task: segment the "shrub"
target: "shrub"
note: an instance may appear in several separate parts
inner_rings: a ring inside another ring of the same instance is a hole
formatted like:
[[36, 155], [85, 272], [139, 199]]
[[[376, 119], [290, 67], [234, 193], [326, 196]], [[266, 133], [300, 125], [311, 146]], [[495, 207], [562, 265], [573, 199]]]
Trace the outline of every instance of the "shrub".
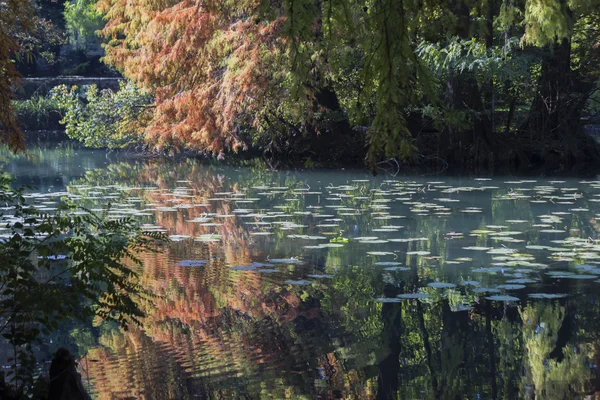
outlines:
[[9, 178], [0, 176], [0, 201], [10, 213], [0, 215], [0, 220], [4, 227], [0, 243], [0, 336], [12, 349], [11, 368], [8, 372], [9, 381], [17, 393], [28, 393], [33, 386], [36, 361], [32, 345], [40, 342], [43, 337], [58, 329], [59, 324], [72, 319], [86, 320], [96, 315], [105, 320], [117, 321], [124, 329], [131, 323], [139, 324], [143, 314], [136, 301], [151, 296], [137, 282], [137, 274], [131, 267], [142, 263], [137, 256], [139, 251], [151, 250], [156, 239], [163, 239], [160, 235], [143, 233], [133, 218], [110, 220], [107, 212], [97, 215], [64, 202], [53, 215], [43, 214], [27, 203], [23, 189], [11, 190]]
[[148, 119], [151, 115], [148, 111], [152, 98], [141, 91], [131, 83], [121, 83], [120, 90], [116, 92], [108, 89], [100, 91], [94, 84], [80, 89], [76, 86], [68, 88], [63, 84], [53, 89], [52, 97], [59, 105], [64, 114], [64, 119], [60, 122], [66, 125], [66, 133], [70, 138], [80, 141], [87, 147], [108, 148], [121, 148], [135, 146], [142, 143], [143, 130]]
[[13, 102], [18, 119], [23, 124], [26, 129], [54, 129], [60, 127], [59, 122], [63, 117], [59, 104], [56, 99], [50, 96], [35, 96], [26, 100], [17, 100]]

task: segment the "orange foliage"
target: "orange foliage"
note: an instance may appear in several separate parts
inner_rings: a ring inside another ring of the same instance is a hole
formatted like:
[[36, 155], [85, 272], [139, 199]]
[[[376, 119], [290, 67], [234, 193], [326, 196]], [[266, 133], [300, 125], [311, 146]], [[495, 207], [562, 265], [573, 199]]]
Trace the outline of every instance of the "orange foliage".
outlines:
[[227, 148], [235, 150], [248, 147], [239, 132], [241, 124], [248, 126], [255, 123], [254, 116], [267, 108], [266, 100], [278, 96], [282, 77], [275, 76], [272, 65], [280, 61], [285, 40], [280, 36], [284, 23], [284, 17], [269, 20], [250, 17], [257, 15], [260, 4], [258, 0], [249, 0], [240, 2], [187, 0], [179, 1], [117, 0], [99, 0], [98, 7], [109, 19], [102, 35], [110, 39], [106, 49], [105, 62], [115, 66], [138, 85], [155, 93], [156, 106], [153, 120], [146, 132], [146, 139], [158, 149], [185, 147], [217, 154]]
[[20, 47], [15, 35], [16, 32], [26, 30], [30, 24], [32, 16], [29, 0], [7, 0], [0, 2], [0, 142], [8, 144], [14, 150], [24, 150], [24, 138], [15, 115], [14, 108], [11, 103], [13, 99], [13, 90], [18, 83], [21, 77], [16, 70], [14, 61], [20, 48]]

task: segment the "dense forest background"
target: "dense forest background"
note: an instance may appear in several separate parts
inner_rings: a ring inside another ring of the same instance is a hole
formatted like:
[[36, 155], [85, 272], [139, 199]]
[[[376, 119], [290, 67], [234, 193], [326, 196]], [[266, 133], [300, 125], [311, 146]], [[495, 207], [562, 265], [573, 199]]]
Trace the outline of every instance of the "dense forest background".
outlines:
[[399, 165], [417, 165], [438, 170], [506, 172], [589, 172], [600, 160], [600, 150], [592, 134], [598, 110], [599, 4], [596, 0], [531, 0], [242, 0], [177, 1], [107, 0], [11, 0], [0, 4], [0, 69], [4, 70], [0, 85], [0, 124], [4, 140], [15, 149], [23, 148], [22, 121], [14, 113], [25, 107], [14, 100], [21, 76], [76, 75], [125, 77], [119, 89], [58, 86], [44, 100], [57, 110], [69, 136], [90, 146], [112, 148], [139, 148], [146, 151], [176, 153], [189, 149], [222, 158], [229, 153], [248, 149], [251, 155], [263, 155], [272, 166], [368, 165], [372, 170]]

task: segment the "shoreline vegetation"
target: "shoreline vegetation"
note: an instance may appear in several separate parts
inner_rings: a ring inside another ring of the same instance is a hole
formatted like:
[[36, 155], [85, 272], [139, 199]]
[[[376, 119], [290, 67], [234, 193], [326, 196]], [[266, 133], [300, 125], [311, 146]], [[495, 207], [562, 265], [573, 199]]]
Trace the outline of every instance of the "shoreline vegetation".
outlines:
[[[35, 204], [35, 196], [28, 195], [23, 188], [13, 188], [11, 179], [4, 174], [0, 178], [0, 199], [2, 203], [0, 241], [0, 334], [2, 338], [2, 361], [7, 367], [2, 378], [8, 388], [0, 388], [14, 393], [16, 398], [39, 395], [38, 390], [45, 390], [36, 385], [43, 359], [38, 359], [46, 346], [44, 339], [58, 331], [63, 324], [74, 322], [111, 321], [126, 330], [130, 324], [138, 324], [145, 315], [140, 306], [140, 301], [152, 301], [153, 295], [140, 284], [135, 268], [142, 265], [140, 254], [156, 251], [159, 245], [168, 239], [161, 233], [144, 231], [133, 217], [111, 218], [109, 204], [106, 209], [94, 212], [76, 205], [64, 195], [57, 199], [53, 210], [41, 210]], [[68, 362], [70, 355], [61, 354]], [[50, 377], [54, 373], [51, 366]]]
[[[481, 0], [461, 6], [444, 0], [428, 5], [389, 0], [353, 3], [352, 12], [339, 2], [327, 7], [312, 0], [280, 4], [268, 0], [236, 6], [229, 4], [198, 12], [198, 0], [152, 6], [143, 2], [119, 0], [69, 0], [63, 5], [48, 6], [21, 0], [25, 8], [6, 10], [16, 18], [6, 36], [6, 75], [0, 90], [8, 93], [19, 85], [20, 75], [44, 77], [56, 83], [57, 75], [75, 71], [120, 82], [120, 87], [75, 86], [68, 77], [47, 96], [40, 94], [8, 104], [9, 95], [1, 98], [4, 106], [0, 119], [5, 142], [15, 150], [23, 150], [22, 128], [28, 131], [48, 125], [56, 129], [59, 107], [68, 136], [96, 148], [134, 148], [164, 154], [192, 151], [222, 158], [249, 151], [265, 159], [272, 168], [363, 165], [375, 172], [400, 166], [437, 172], [503, 174], [586, 174], [600, 166], [600, 145], [586, 131], [586, 125], [595, 125], [599, 111], [599, 8], [588, 2], [538, 4], [533, 0], [517, 4]], [[40, 18], [48, 25], [39, 30]]]
[[[369, 149], [365, 141], [369, 127], [351, 126], [346, 121], [334, 122], [327, 132], [299, 132], [289, 135], [271, 137], [269, 141], [245, 139], [246, 149], [235, 151], [224, 149], [216, 154], [204, 150], [177, 146], [154, 147], [146, 141], [144, 127], [152, 118], [153, 100], [131, 84], [122, 82], [118, 91], [110, 88], [98, 89], [97, 85], [71, 86], [60, 85], [53, 88], [45, 95], [35, 95], [27, 99], [13, 100], [13, 105], [28, 143], [46, 139], [47, 135], [38, 136], [40, 132], [50, 131], [65, 132], [53, 135], [53, 139], [73, 140], [87, 147], [111, 150], [120, 149], [149, 156], [190, 157], [243, 160], [261, 158], [270, 169], [293, 168], [364, 168]], [[532, 137], [520, 137], [516, 132], [499, 131], [494, 134], [495, 146], [483, 155], [475, 155], [473, 146], [464, 146], [459, 142], [454, 152], [443, 157], [439, 147], [442, 133], [431, 127], [434, 121], [424, 121], [422, 116], [414, 116], [415, 123], [420, 129], [413, 139], [417, 148], [422, 149], [416, 157], [406, 160], [394, 157], [383, 158], [370, 167], [374, 173], [389, 173], [414, 172], [429, 174], [508, 174], [525, 175], [529, 174], [588, 175], [593, 174], [600, 162], [596, 156], [599, 146], [597, 139], [586, 131], [585, 124], [594, 125], [594, 120], [582, 120], [579, 134], [571, 138], [562, 138], [573, 148], [569, 163], [563, 159], [564, 153], [554, 151], [532, 159], [525, 154], [539, 150], [540, 144]], [[512, 118], [526, 120], [529, 111], [522, 106], [521, 109], [499, 110], [498, 114], [513, 113]], [[60, 82], [60, 78], [51, 78], [55, 82]]]
[[[600, 120], [600, 0], [453, 1], [361, 0], [342, 1], [292, 0], [223, 1], [191, 0], [160, 2], [141, 0], [0, 0], [0, 141], [16, 154], [27, 154], [27, 144], [47, 138], [63, 141], [64, 135], [86, 147], [169, 157], [198, 157], [219, 162], [253, 163], [265, 171], [289, 168], [366, 168], [374, 173], [412, 173], [476, 175], [597, 175], [600, 167], [600, 144], [586, 129]], [[5, 224], [0, 249], [0, 334], [12, 350], [8, 381], [18, 394], [31, 392], [39, 364], [34, 349], [40, 338], [67, 320], [102, 318], [125, 326], [143, 317], [137, 300], [151, 301], [124, 260], [138, 265], [137, 251], [150, 251], [164, 236], [143, 232], [134, 219], [109, 219], [107, 210], [82, 210], [66, 203], [54, 213], [44, 214], [29, 205], [22, 188], [12, 188], [9, 177], [0, 176], [0, 199], [7, 205], [0, 217]], [[40, 87], [19, 92], [24, 76]], [[107, 85], [89, 84], [97, 77]], [[87, 81], [64, 75], [85, 75]]]

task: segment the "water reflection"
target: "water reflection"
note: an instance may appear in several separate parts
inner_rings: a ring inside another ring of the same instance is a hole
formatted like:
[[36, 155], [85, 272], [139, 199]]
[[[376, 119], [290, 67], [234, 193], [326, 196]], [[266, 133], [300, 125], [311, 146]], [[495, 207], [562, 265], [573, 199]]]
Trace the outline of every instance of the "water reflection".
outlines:
[[[565, 399], [598, 395], [600, 250], [597, 242], [600, 182], [456, 178], [373, 178], [361, 172], [268, 172], [261, 168], [207, 166], [195, 161], [113, 160], [103, 167], [97, 153], [78, 152], [70, 165], [57, 166], [69, 180], [65, 193], [88, 208], [100, 210], [111, 202], [111, 216], [134, 215], [150, 229], [165, 230], [174, 241], [158, 253], [143, 255], [142, 283], [159, 297], [143, 306], [148, 315], [142, 327], [125, 331], [97, 320], [89, 327], [65, 327], [83, 354], [93, 392], [98, 399], [131, 398], [157, 399], [218, 398], [396, 398], [427, 399], [483, 398], [503, 399], [524, 398]], [[20, 161], [12, 171], [25, 182], [36, 164]], [[51, 209], [54, 192], [31, 194], [41, 206]], [[89, 165], [83, 174], [74, 165]]]

